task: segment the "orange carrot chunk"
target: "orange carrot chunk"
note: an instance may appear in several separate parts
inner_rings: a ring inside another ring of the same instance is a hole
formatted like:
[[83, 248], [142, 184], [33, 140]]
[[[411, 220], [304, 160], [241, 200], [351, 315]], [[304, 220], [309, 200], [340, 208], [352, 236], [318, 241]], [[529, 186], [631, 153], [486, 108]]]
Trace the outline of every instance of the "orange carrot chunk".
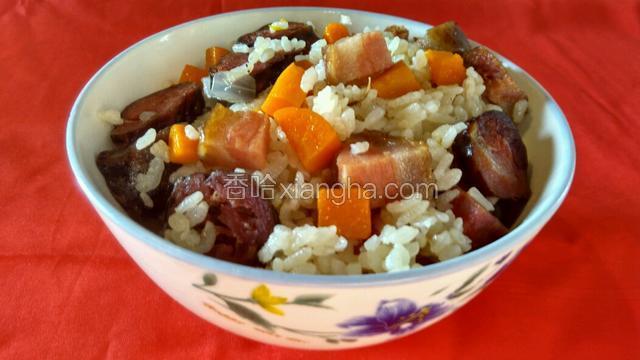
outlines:
[[330, 23], [326, 25], [324, 32], [324, 38], [328, 44], [332, 44], [342, 38], [349, 36], [349, 32], [348, 28], [344, 25], [340, 23]]
[[446, 51], [427, 50], [426, 53], [430, 70], [432, 82], [437, 85], [446, 85], [461, 84], [466, 77], [466, 70], [464, 66], [462, 57], [458, 54]]
[[410, 92], [420, 90], [422, 87], [411, 70], [404, 61], [399, 61], [381, 75], [374, 79], [370, 87], [377, 90], [378, 97], [386, 99], [390, 99], [398, 97]]
[[300, 107], [305, 100], [306, 94], [300, 87], [300, 83], [305, 70], [294, 63], [292, 63], [280, 74], [264, 102], [261, 107], [261, 110], [265, 113], [273, 116], [276, 111], [285, 107]]
[[202, 78], [209, 75], [208, 71], [189, 64], [184, 66], [184, 67], [179, 80], [179, 83], [192, 82], [197, 83], [195, 84], [200, 84]]
[[323, 187], [319, 189], [317, 202], [318, 218], [318, 226], [327, 226], [336, 225], [338, 234], [352, 241], [360, 241], [369, 238], [372, 226], [371, 219], [370, 200], [361, 192], [359, 188], [353, 187], [347, 190], [342, 187], [330, 188]]
[[341, 143], [336, 132], [330, 124], [320, 115], [306, 108], [301, 108], [287, 107], [276, 111], [273, 116], [286, 135], [289, 142], [305, 169], [311, 173], [315, 173], [323, 168], [327, 167], [341, 149]]
[[229, 53], [229, 50], [221, 47], [211, 47], [206, 49], [205, 54], [205, 63], [207, 69], [218, 64], [222, 58]]
[[187, 124], [175, 124], [171, 126], [169, 134], [169, 158], [171, 163], [184, 164], [195, 163], [198, 159], [198, 144], [199, 140], [198, 138], [192, 139], [187, 136], [185, 130]]

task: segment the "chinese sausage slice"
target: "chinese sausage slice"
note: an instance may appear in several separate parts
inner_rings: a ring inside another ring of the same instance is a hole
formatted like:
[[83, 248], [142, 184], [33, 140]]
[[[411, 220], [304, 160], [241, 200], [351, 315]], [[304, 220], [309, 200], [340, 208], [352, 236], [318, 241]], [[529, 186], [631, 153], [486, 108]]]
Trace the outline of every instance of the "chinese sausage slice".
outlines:
[[488, 111], [470, 120], [467, 129], [457, 136], [452, 149], [454, 153], [456, 160], [463, 170], [463, 181], [470, 186], [477, 186], [485, 196], [495, 196], [502, 199], [525, 199], [529, 197], [530, 191], [527, 175], [528, 162], [526, 149], [518, 129], [508, 115], [500, 111]]
[[175, 85], [143, 97], [129, 104], [121, 113], [121, 117], [124, 121], [123, 124], [115, 126], [111, 132], [112, 141], [117, 144], [129, 144], [143, 134], [152, 127], [158, 131], [175, 123], [193, 120], [204, 112], [204, 99], [201, 92], [201, 85], [192, 82], [188, 82]]
[[198, 173], [179, 179], [175, 184], [169, 202], [169, 213], [188, 196], [198, 191], [203, 194], [203, 199], [209, 206], [207, 220], [212, 222], [216, 229], [216, 236], [214, 244], [208, 254], [214, 257], [237, 263], [249, 265], [258, 265], [257, 252], [267, 240], [277, 222], [277, 216], [272, 205], [268, 200], [261, 198], [256, 185], [249, 174], [228, 172], [217, 170], [208, 175], [203, 173]]

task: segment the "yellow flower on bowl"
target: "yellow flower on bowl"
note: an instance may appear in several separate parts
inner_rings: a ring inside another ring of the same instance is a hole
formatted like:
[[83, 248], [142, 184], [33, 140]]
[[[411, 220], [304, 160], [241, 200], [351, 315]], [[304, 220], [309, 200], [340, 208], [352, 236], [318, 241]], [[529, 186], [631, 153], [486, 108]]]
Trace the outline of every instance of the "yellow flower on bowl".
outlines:
[[251, 298], [258, 304], [267, 311], [279, 315], [284, 315], [284, 312], [279, 308], [275, 305], [280, 305], [286, 303], [287, 299], [284, 297], [272, 296], [270, 289], [266, 285], [262, 284], [257, 287], [253, 290], [251, 294]]

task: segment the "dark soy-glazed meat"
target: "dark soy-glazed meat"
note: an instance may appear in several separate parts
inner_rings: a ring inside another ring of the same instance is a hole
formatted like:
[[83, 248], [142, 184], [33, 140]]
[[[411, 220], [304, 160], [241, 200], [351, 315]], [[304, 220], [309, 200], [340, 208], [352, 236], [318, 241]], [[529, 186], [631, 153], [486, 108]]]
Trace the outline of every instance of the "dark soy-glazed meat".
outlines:
[[384, 31], [390, 33], [394, 36], [396, 36], [402, 39], [407, 40], [409, 39], [409, 32], [407, 28], [401, 25], [392, 25], [385, 28]]
[[159, 130], [178, 122], [193, 120], [204, 112], [204, 99], [201, 92], [201, 85], [189, 82], [178, 84], [156, 92], [139, 99], [128, 105], [120, 114], [125, 123], [114, 127], [111, 133], [112, 141], [117, 144], [129, 144], [151, 128]]
[[513, 226], [521, 214], [523, 210], [527, 203], [527, 199], [500, 199], [494, 206], [495, 209], [493, 213], [503, 224], [509, 228]]
[[251, 74], [256, 80], [256, 91], [259, 92], [267, 88], [275, 82], [277, 78], [288, 65], [294, 61], [296, 55], [302, 54], [305, 50], [300, 50], [286, 53], [284, 52], [277, 52], [270, 60], [265, 63], [259, 62], [255, 64]]
[[419, 39], [422, 47], [429, 49], [447, 51], [463, 54], [463, 53], [471, 48], [470, 44], [465, 34], [455, 21], [448, 21], [432, 28], [428, 30], [424, 39]]
[[451, 201], [452, 209], [455, 215], [463, 219], [463, 233], [472, 240], [472, 248], [476, 249], [486, 245], [494, 241], [507, 233], [508, 229], [492, 214], [483, 207], [469, 195], [466, 191], [459, 189], [459, 195]]
[[[319, 39], [311, 26], [303, 23], [289, 22], [289, 28], [287, 29], [271, 32], [268, 24], [255, 31], [244, 35], [238, 38], [237, 42], [252, 46], [258, 36], [274, 39], [279, 39], [286, 36], [290, 39], [296, 38], [305, 41], [305, 48], [300, 50], [288, 52], [278, 51], [271, 59], [264, 63], [260, 62], [255, 63], [250, 73], [255, 80], [256, 84], [256, 93], [260, 92], [272, 85], [280, 74], [290, 63], [294, 61], [296, 55], [305, 54], [309, 51], [311, 44]], [[209, 69], [211, 74], [223, 71], [227, 71], [247, 63], [248, 57], [248, 53], [229, 53], [221, 59], [219, 63]]]
[[[211, 174], [208, 180], [214, 191], [214, 212], [218, 211], [215, 217], [217, 221], [227, 227], [231, 236], [223, 236], [217, 241], [210, 253], [214, 257], [245, 264], [257, 264], [257, 252], [267, 240], [277, 222], [275, 210], [269, 201], [261, 198], [259, 192], [251, 194], [251, 177], [247, 174], [238, 175], [225, 173], [218, 171]], [[241, 183], [245, 193], [242, 197], [234, 196], [234, 192], [238, 189], [237, 182], [239, 178], [245, 180]]]
[[288, 22], [288, 29], [278, 30], [272, 33], [269, 27], [270, 24], [265, 25], [254, 31], [241, 36], [237, 40], [238, 43], [242, 43], [252, 47], [257, 37], [262, 36], [260, 37], [275, 39], [279, 39], [286, 36], [290, 39], [295, 38], [299, 40], [304, 40], [306, 44], [306, 50], [308, 51], [313, 43], [319, 39], [315, 33], [313, 27], [305, 23], [293, 22]]
[[527, 169], [528, 165], [526, 149], [522, 141], [519, 131], [511, 119], [502, 111], [488, 111], [470, 120], [467, 129], [457, 136], [452, 149], [456, 158], [456, 162], [462, 167], [464, 184], [478, 187], [485, 196], [496, 196], [502, 199], [525, 199], [529, 197], [530, 191], [527, 176]]
[[211, 74], [224, 71], [228, 71], [234, 68], [247, 63], [249, 53], [235, 53], [231, 52], [226, 55], [222, 57], [218, 63], [212, 66], [209, 70]]
[[[149, 164], [154, 157], [147, 148], [138, 151], [133, 144], [126, 147], [101, 152], [97, 157], [96, 162], [98, 168], [104, 177], [107, 185], [115, 199], [132, 218], [155, 232], [159, 232], [163, 228], [167, 200], [171, 192], [171, 188], [168, 178], [171, 173], [176, 170], [178, 166], [174, 164], [164, 164], [165, 167], [160, 185], [148, 193], [154, 203], [152, 208], [145, 206], [136, 187], [136, 178], [138, 174], [147, 172]], [[165, 129], [159, 133], [157, 137], [166, 139], [169, 131]]]
[[[299, 50], [286, 53], [282, 51], [277, 52], [270, 60], [264, 63], [260, 62], [255, 63], [250, 75], [255, 79], [256, 85], [256, 93], [260, 92], [272, 85], [280, 74], [290, 63], [294, 61], [296, 55], [304, 53], [304, 50]], [[228, 71], [236, 67], [247, 63], [248, 53], [229, 53], [221, 59], [219, 63], [209, 69], [211, 74], [223, 71]]]
[[483, 96], [486, 100], [500, 106], [507, 114], [512, 114], [513, 108], [516, 102], [520, 100], [527, 99], [526, 93], [520, 89], [499, 59], [495, 56], [487, 49], [483, 47], [476, 47], [464, 53], [464, 57], [465, 66], [473, 66], [478, 73], [483, 78], [486, 89]]
[[168, 204], [168, 211], [167, 215], [171, 215], [178, 204], [188, 196], [198, 191], [202, 192], [204, 199], [210, 204], [210, 199], [213, 189], [205, 183], [209, 175], [202, 173], [196, 173], [194, 174], [179, 178], [174, 184]]
[[208, 176], [204, 174], [196, 174], [182, 178], [176, 182], [169, 204], [170, 211], [187, 196], [196, 191], [201, 191], [210, 207], [208, 219], [217, 225], [218, 232], [214, 246], [208, 254], [214, 257], [237, 263], [252, 265], [258, 265], [257, 253], [269, 236], [277, 222], [275, 210], [269, 201], [261, 198], [258, 191], [249, 174], [241, 173], [228, 173], [221, 171], [214, 171]]

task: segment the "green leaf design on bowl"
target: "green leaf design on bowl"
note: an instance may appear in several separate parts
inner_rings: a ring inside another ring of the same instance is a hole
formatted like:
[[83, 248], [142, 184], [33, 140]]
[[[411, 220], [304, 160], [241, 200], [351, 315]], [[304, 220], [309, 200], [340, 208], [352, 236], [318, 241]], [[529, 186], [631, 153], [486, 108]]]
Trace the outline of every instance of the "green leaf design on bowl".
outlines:
[[304, 295], [300, 295], [294, 298], [291, 303], [294, 304], [309, 306], [332, 309], [322, 303], [333, 295], [321, 294], [306, 294]]
[[239, 316], [245, 319], [270, 331], [273, 331], [274, 326], [267, 320], [263, 318], [260, 314], [239, 303], [226, 299], [222, 299], [226, 304], [229, 309]]
[[472, 291], [475, 280], [486, 271], [489, 265], [486, 265], [466, 279], [464, 283], [447, 296], [447, 299], [452, 300], [460, 297]]
[[222, 305], [239, 317], [248, 321], [272, 333], [285, 332], [314, 338], [323, 339], [327, 342], [333, 344], [337, 344], [341, 342], [353, 342], [357, 339], [347, 337], [343, 338], [343, 331], [317, 331], [305, 329], [293, 328], [269, 321], [258, 312], [249, 307], [255, 307], [279, 315], [284, 315], [284, 312], [275, 312], [269, 307], [282, 306], [302, 306], [326, 309], [334, 309], [324, 304], [325, 301], [333, 296], [328, 294], [309, 294], [299, 295], [288, 301], [286, 297], [273, 295], [266, 284], [260, 284], [256, 286], [251, 294], [247, 297], [227, 295], [216, 291], [215, 287], [218, 283], [217, 276], [211, 273], [205, 273], [202, 277], [202, 284], [193, 283], [193, 287], [205, 292], [217, 299], [217, 304]]

